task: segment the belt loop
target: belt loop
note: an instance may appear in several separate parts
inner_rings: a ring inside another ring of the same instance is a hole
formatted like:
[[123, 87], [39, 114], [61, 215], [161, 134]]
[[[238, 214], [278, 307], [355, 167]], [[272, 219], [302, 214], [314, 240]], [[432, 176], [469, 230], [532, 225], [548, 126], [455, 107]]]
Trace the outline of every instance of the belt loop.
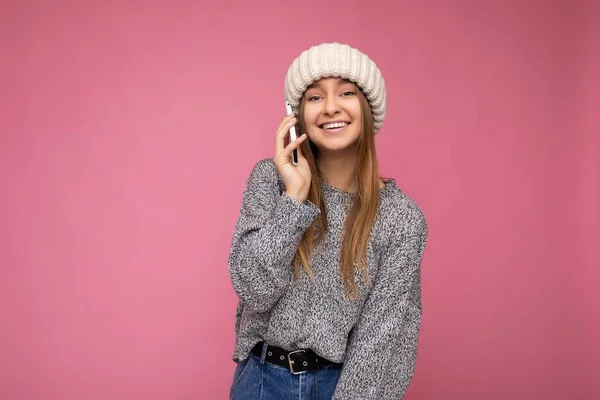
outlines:
[[261, 358], [260, 360], [262, 365], [263, 364], [265, 363], [266, 353], [267, 355], [267, 350], [268, 346], [266, 342], [263, 342], [262, 352], [261, 354]]

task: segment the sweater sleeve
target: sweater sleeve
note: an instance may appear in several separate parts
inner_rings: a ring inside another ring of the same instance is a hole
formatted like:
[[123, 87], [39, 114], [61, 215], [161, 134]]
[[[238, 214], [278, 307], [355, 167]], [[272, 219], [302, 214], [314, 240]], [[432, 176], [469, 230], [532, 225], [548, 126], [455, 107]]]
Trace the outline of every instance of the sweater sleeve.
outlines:
[[418, 340], [422, 311], [421, 300], [420, 266], [427, 237], [427, 226], [425, 218], [417, 205], [413, 202], [398, 229], [399, 234], [394, 233], [388, 248], [384, 252], [381, 257], [379, 271], [375, 279], [373, 288], [365, 303], [360, 317], [349, 339], [343, 368], [333, 398], [337, 400], [361, 399], [370, 400], [402, 399], [412, 378], [416, 361]]
[[319, 208], [309, 201], [299, 202], [291, 198], [281, 191], [278, 182], [278, 172], [272, 160], [266, 158], [256, 164], [246, 182], [241, 206], [234, 232], [229, 257], [229, 271], [234, 290], [243, 304], [256, 312], [266, 312], [277, 302], [293, 278], [293, 259], [303, 234], [320, 213]]

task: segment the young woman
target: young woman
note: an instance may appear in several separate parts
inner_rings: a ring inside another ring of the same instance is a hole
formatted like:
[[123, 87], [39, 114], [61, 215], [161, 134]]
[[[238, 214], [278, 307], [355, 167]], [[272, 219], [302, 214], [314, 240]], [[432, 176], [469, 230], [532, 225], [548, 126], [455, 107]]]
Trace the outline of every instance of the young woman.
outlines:
[[[427, 235], [426, 221], [419, 206], [398, 188], [394, 179], [380, 179], [374, 140], [382, 125], [386, 111], [386, 91], [383, 77], [374, 62], [358, 50], [339, 43], [325, 43], [306, 50], [291, 64], [285, 79], [285, 96], [297, 113], [284, 117], [276, 133], [274, 157], [258, 161], [247, 180], [229, 257], [229, 270], [233, 286], [240, 300], [236, 314], [236, 340], [233, 358], [238, 364], [230, 391], [230, 399], [268, 400], [299, 399], [400, 399], [404, 394], [414, 372], [421, 315], [420, 266]], [[294, 124], [303, 136], [288, 144], [288, 131]], [[295, 166], [291, 161], [292, 149], [298, 149], [299, 163]]]

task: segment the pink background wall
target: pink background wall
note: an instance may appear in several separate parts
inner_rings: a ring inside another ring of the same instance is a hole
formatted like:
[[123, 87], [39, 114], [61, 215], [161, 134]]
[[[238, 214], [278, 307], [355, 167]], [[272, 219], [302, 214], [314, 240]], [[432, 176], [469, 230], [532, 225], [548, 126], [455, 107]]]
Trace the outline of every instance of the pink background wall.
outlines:
[[0, 21], [0, 399], [226, 399], [234, 365], [231, 359], [236, 299], [227, 273], [227, 255], [245, 179], [255, 161], [272, 155], [273, 135], [283, 113], [283, 75], [294, 57], [310, 45], [326, 41], [345, 41], [365, 51], [380, 65], [389, 87], [388, 118], [377, 140], [383, 173], [394, 178], [426, 211], [431, 235], [423, 266], [424, 316], [417, 369], [406, 399], [600, 399], [599, 371], [600, 301], [598, 195], [600, 50], [599, 7], [591, 1], [448, 1], [358, 2], [332, 0], [292, 2], [202, 2], [53, 2], [1, 2]]

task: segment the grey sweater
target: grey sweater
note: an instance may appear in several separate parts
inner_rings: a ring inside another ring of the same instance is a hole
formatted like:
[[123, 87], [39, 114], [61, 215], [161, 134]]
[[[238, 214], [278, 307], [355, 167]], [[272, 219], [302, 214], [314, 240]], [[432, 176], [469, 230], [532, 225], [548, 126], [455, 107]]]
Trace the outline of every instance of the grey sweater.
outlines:
[[389, 179], [380, 191], [380, 206], [371, 234], [367, 257], [369, 274], [373, 283], [371, 287], [364, 285], [356, 272], [360, 293], [358, 300], [352, 301], [346, 296], [339, 269], [340, 253], [344, 219], [352, 203], [353, 195], [329, 185], [319, 178], [328, 212], [328, 228], [322, 249], [314, 254], [312, 268], [315, 278], [314, 282], [304, 273], [294, 280], [293, 259], [302, 236], [321, 211], [308, 200], [301, 203], [287, 196], [284, 185], [272, 160], [264, 158], [255, 165], [246, 183], [240, 212], [235, 228], [229, 258], [229, 271], [234, 289], [240, 299], [236, 313], [236, 340], [233, 358], [236, 362], [246, 358], [255, 344], [261, 341], [290, 351], [309, 348], [330, 361], [344, 364], [333, 399], [399, 399], [404, 395], [414, 372], [421, 315], [420, 266], [427, 236], [427, 224], [420, 207], [400, 190], [393, 179]]

